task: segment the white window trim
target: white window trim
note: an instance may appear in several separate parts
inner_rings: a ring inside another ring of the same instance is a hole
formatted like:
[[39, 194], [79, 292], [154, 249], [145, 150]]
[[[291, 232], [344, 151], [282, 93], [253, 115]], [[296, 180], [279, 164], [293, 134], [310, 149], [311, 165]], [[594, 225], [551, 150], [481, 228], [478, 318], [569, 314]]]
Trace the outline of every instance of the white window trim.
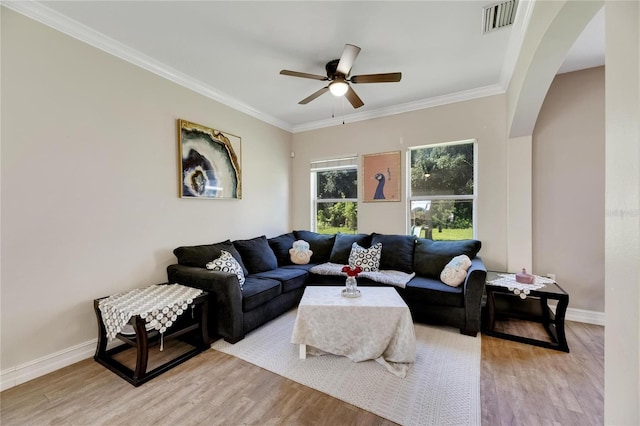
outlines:
[[[340, 170], [348, 170], [355, 169], [357, 175], [356, 190], [358, 193], [359, 183], [359, 167], [357, 154], [344, 157], [312, 161], [310, 165], [310, 172], [311, 176], [310, 180], [311, 184], [310, 192], [311, 196], [311, 203], [310, 210], [311, 214], [310, 221], [310, 229], [317, 233], [317, 208], [318, 202], [326, 203], [347, 202], [352, 202], [358, 205], [358, 196], [355, 198], [328, 198], [318, 199], [317, 194], [317, 172]], [[323, 162], [327, 166], [322, 166]]]
[[[466, 140], [425, 145], [408, 147], [406, 154], [405, 164], [407, 164], [405, 177], [406, 181], [406, 229], [408, 235], [411, 231], [411, 201], [418, 201], [465, 200], [472, 200], [472, 234], [474, 239], [477, 239], [477, 205], [478, 183], [478, 146], [477, 139], [470, 139]], [[440, 146], [450, 146], [464, 144], [468, 144], [473, 143], [474, 168], [473, 169], [473, 195], [448, 195], [426, 196], [411, 196], [411, 151], [427, 148], [434, 148]]]

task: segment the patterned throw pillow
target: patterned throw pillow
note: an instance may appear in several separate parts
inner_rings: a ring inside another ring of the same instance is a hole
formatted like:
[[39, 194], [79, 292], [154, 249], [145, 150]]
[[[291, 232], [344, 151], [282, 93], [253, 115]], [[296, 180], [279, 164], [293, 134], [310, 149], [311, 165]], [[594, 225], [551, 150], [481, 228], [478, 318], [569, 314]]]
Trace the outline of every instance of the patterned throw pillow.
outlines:
[[357, 266], [361, 267], [363, 272], [375, 272], [379, 271], [380, 261], [382, 250], [382, 243], [378, 243], [366, 249], [354, 242], [349, 256], [349, 265], [352, 269]]
[[238, 261], [228, 252], [222, 249], [221, 253], [223, 253], [216, 259], [206, 264], [206, 268], [210, 270], [220, 271], [224, 272], [233, 273], [237, 275], [238, 279], [241, 289], [245, 281], [244, 273]]
[[467, 255], [460, 255], [453, 258], [443, 269], [440, 276], [441, 281], [446, 284], [453, 287], [457, 287], [464, 282], [468, 270], [472, 263], [470, 259]]

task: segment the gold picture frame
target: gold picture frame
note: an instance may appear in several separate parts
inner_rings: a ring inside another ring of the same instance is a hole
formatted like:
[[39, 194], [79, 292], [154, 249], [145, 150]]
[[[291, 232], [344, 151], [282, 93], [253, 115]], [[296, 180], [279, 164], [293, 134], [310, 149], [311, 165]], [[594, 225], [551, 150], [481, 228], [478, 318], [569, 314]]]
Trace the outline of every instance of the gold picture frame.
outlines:
[[363, 184], [363, 202], [397, 202], [401, 201], [400, 191], [401, 173], [401, 151], [394, 151], [374, 154], [367, 154], [362, 156]]
[[214, 129], [182, 119], [178, 119], [178, 159], [179, 181], [179, 197], [184, 198], [217, 199], [242, 199], [241, 161], [241, 137]]

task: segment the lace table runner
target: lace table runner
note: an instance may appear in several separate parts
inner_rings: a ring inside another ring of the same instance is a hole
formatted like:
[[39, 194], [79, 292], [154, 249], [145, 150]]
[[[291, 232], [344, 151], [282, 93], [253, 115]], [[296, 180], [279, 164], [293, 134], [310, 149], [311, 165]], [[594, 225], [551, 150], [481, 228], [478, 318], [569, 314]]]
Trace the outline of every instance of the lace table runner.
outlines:
[[165, 332], [198, 296], [202, 294], [201, 290], [177, 284], [163, 285], [158, 284], [121, 293], [100, 300], [99, 305], [107, 337], [111, 340], [120, 332], [133, 316], [138, 315], [146, 321], [147, 330], [157, 330], [161, 333]]
[[531, 290], [535, 290], [544, 287], [548, 284], [554, 283], [556, 282], [552, 279], [535, 275], [533, 284], [528, 284], [517, 282], [515, 278], [515, 274], [497, 274], [499, 278], [487, 282], [490, 284], [497, 286], [506, 287], [509, 291], [513, 291], [515, 294], [520, 296], [520, 298], [525, 299]]

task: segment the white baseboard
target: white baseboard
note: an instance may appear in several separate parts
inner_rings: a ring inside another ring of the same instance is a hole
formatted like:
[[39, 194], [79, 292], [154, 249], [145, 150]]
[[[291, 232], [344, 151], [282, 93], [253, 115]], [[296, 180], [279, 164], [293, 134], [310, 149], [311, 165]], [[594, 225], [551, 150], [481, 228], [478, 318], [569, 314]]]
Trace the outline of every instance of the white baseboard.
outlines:
[[603, 312], [591, 311], [579, 309], [568, 308], [565, 316], [565, 320], [572, 321], [603, 326], [605, 325], [605, 313]]
[[62, 368], [82, 360], [92, 357], [96, 351], [97, 339], [91, 340], [63, 350], [17, 366], [9, 368], [0, 372], [0, 391], [5, 390]]
[[[565, 320], [597, 325], [604, 326], [605, 324], [605, 312], [592, 311], [572, 308], [567, 308], [565, 316]], [[549, 303], [549, 307], [555, 314], [556, 310], [556, 304]]]
[[[67, 366], [91, 357], [96, 353], [97, 338], [40, 358], [14, 367], [9, 368], [0, 372], [0, 392]], [[592, 324], [604, 326], [605, 318], [604, 312], [591, 311], [568, 308], [565, 318], [566, 320]], [[109, 349], [116, 345], [112, 342], [107, 347]]]

